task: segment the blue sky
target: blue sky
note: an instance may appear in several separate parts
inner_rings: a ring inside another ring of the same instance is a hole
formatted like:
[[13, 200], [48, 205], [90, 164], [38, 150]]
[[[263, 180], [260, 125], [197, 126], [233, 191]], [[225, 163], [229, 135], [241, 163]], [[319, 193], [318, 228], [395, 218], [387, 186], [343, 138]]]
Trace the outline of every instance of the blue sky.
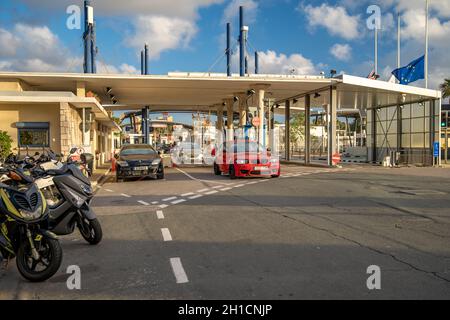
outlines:
[[[131, 0], [125, 1], [93, 0], [97, 26], [97, 34], [99, 51], [98, 68], [101, 73], [132, 73], [140, 70], [139, 51], [145, 42], [149, 42], [151, 53], [150, 71], [154, 74], [166, 74], [171, 71], [208, 71], [225, 49], [225, 21], [233, 22], [234, 40], [238, 35], [238, 6], [242, 4], [247, 8], [247, 22], [251, 28], [249, 36], [251, 53], [255, 49], [261, 52], [261, 73], [288, 73], [292, 70], [299, 74], [315, 74], [332, 69], [354, 75], [367, 76], [373, 67], [373, 32], [367, 28], [366, 21], [369, 16], [366, 11], [370, 4], [380, 5], [383, 29], [380, 33], [379, 72], [383, 79], [388, 79], [391, 71], [396, 67], [396, 16], [398, 11], [402, 17], [403, 38], [402, 47], [402, 60], [405, 64], [424, 54], [424, 0], [336, 0], [332, 1], [280, 0], [179, 0]], [[68, 30], [66, 26], [66, 7], [72, 4], [82, 6], [83, 0], [2, 0], [0, 7], [0, 70], [11, 71], [80, 71], [82, 67], [82, 55], [81, 30]], [[447, 53], [450, 48], [450, 0], [432, 0], [430, 27], [430, 84], [435, 88], [450, 72]], [[210, 71], [225, 72], [224, 59]], [[237, 62], [233, 67], [237, 73]], [[422, 82], [414, 84], [420, 86]]]

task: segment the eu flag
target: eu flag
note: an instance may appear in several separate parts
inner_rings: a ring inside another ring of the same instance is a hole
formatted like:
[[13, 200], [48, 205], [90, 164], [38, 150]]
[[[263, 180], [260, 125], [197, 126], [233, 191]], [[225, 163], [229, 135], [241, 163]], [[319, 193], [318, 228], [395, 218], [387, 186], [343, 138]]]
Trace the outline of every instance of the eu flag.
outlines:
[[424, 66], [425, 56], [423, 56], [416, 60], [415, 60], [405, 67], [394, 70], [392, 73], [399, 81], [401, 85], [402, 84], [406, 85], [410, 83], [414, 82], [420, 79], [424, 79], [425, 75]]

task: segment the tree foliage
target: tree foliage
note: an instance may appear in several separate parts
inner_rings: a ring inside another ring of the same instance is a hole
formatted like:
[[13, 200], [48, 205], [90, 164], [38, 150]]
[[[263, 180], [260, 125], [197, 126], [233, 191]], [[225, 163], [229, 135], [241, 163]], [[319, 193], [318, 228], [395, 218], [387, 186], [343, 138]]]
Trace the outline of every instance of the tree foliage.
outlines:
[[6, 131], [0, 131], [0, 159], [4, 159], [5, 158], [11, 153], [11, 149], [12, 143], [13, 142], [11, 138]]

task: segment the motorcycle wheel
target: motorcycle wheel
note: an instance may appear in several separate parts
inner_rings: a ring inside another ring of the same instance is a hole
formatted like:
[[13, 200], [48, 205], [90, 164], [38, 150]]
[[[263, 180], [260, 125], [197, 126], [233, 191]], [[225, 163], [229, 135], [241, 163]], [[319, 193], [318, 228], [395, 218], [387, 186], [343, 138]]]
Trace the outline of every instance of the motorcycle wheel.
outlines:
[[82, 225], [79, 225], [78, 227], [82, 236], [88, 243], [92, 245], [96, 245], [100, 243], [102, 239], [103, 235], [102, 228], [100, 222], [96, 219], [92, 220], [88, 220], [84, 218], [81, 222]]
[[31, 282], [44, 282], [53, 276], [59, 269], [62, 262], [63, 254], [61, 246], [58, 240], [51, 239], [43, 237], [39, 244], [36, 245], [36, 249], [41, 257], [37, 262], [32, 256], [31, 247], [28, 241], [25, 241], [21, 244], [16, 257], [16, 264], [19, 272], [25, 279]]

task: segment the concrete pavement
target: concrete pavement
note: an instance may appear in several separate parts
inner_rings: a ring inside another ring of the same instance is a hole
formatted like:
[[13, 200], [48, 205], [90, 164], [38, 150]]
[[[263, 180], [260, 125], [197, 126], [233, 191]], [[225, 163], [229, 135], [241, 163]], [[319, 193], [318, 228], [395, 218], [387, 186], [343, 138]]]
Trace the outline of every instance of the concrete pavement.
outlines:
[[[215, 177], [208, 168], [169, 169], [164, 181], [135, 181], [123, 183], [106, 182], [95, 197], [94, 205], [104, 228], [105, 237], [100, 247], [87, 246], [77, 233], [63, 239], [64, 255], [63, 267], [53, 279], [44, 284], [30, 284], [21, 279], [14, 267], [0, 274], [0, 299], [284, 299], [450, 299], [450, 211], [448, 207], [450, 183], [448, 170], [419, 168], [401, 169], [388, 169], [366, 166], [347, 166], [343, 169], [333, 169], [284, 166], [282, 179], [231, 180], [227, 177]], [[68, 265], [79, 265], [82, 272], [82, 291], [69, 291], [66, 287]], [[367, 268], [372, 265], [380, 266], [382, 273], [382, 291], [367, 290]]]

